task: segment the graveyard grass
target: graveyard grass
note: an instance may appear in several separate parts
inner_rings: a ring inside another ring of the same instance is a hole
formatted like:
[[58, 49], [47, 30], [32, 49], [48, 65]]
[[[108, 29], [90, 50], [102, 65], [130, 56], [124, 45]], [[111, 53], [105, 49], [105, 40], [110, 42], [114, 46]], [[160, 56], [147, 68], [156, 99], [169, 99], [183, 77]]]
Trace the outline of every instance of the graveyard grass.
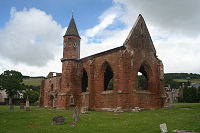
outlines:
[[[171, 109], [167, 108], [164, 109], [148, 110], [137, 113], [132, 113], [124, 112], [126, 113], [103, 112], [99, 112], [91, 111], [87, 114], [81, 114], [81, 119], [75, 127], [70, 126], [69, 122], [72, 122], [72, 111], [64, 110], [48, 109], [36, 107], [31, 106], [31, 111], [20, 110], [19, 106], [15, 106], [14, 110], [9, 110], [9, 106], [1, 105], [0, 108], [0, 133], [130, 133], [159, 133], [160, 129], [159, 125], [162, 123], [167, 123], [168, 132], [172, 133], [172, 130], [177, 129], [185, 129], [189, 130], [200, 131], [200, 103], [176, 103], [175, 108]], [[62, 115], [66, 117], [66, 125], [51, 125], [51, 119], [57, 115]]]

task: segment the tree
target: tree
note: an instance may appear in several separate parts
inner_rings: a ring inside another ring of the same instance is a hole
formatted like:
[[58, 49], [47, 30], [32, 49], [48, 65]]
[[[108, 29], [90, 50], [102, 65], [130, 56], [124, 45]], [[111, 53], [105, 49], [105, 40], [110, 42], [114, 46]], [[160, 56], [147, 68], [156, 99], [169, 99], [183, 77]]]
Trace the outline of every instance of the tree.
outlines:
[[12, 104], [12, 98], [22, 90], [24, 85], [23, 85], [22, 81], [23, 83], [23, 77], [21, 73], [17, 71], [13, 70], [7, 70], [3, 72], [0, 76], [0, 88], [1, 90], [5, 90], [9, 98], [9, 104]]
[[198, 87], [198, 91], [197, 93], [198, 99], [197, 97], [199, 103], [200, 101], [200, 87]]
[[28, 89], [26, 89], [25, 93], [23, 95], [24, 100], [28, 99], [27, 98], [27, 96], [28, 96], [30, 103], [34, 103], [38, 101], [39, 99], [40, 92], [36, 90]]
[[197, 93], [196, 88], [192, 87], [190, 88], [189, 89], [186, 85], [183, 90], [183, 99], [185, 102], [194, 103], [192, 102], [197, 102]]

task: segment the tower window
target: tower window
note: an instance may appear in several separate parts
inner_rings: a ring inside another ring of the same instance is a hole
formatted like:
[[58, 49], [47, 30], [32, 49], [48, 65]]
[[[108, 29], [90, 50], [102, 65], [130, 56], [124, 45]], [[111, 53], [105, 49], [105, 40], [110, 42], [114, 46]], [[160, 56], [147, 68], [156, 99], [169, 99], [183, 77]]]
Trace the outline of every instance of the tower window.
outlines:
[[72, 43], [72, 39], [70, 38], [68, 38], [68, 44], [71, 44]]

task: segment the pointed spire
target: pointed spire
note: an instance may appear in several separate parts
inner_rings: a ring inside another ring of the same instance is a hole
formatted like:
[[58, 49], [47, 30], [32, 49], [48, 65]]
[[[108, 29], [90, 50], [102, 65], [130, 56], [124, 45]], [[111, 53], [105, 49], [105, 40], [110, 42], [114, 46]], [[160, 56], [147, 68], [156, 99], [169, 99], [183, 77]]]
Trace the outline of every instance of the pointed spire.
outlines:
[[72, 17], [67, 29], [67, 30], [64, 36], [76, 36], [80, 38], [76, 25], [73, 17], [73, 9], [72, 11]]

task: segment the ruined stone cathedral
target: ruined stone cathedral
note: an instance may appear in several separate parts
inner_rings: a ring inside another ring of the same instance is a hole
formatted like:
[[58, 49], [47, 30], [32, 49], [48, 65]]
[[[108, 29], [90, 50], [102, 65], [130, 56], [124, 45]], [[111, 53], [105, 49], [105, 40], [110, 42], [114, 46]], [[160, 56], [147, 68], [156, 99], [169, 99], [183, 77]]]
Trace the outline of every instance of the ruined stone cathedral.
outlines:
[[143, 109], [160, 108], [164, 106], [164, 95], [163, 66], [162, 61], [158, 59], [154, 46], [143, 17], [140, 14], [126, 39], [122, 45], [122, 46], [99, 53], [80, 59], [80, 42], [81, 38], [79, 35], [73, 16], [72, 17], [65, 34], [63, 37], [63, 58], [61, 59], [62, 65], [62, 73], [56, 73], [50, 72], [46, 78], [41, 82], [39, 106], [61, 109], [69, 109], [75, 106], [79, 106], [80, 107], [85, 106], [90, 110], [106, 110], [120, 108], [124, 110], [129, 110], [138, 107]]

